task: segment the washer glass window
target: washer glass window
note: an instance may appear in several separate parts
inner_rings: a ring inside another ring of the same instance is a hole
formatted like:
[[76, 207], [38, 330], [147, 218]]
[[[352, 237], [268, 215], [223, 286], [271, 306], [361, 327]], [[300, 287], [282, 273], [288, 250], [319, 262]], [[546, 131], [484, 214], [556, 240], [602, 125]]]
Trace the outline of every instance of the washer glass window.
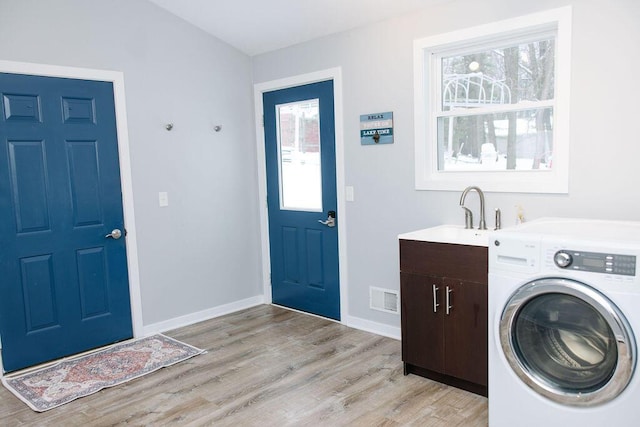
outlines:
[[576, 406], [592, 406], [605, 403], [619, 395], [627, 386], [633, 375], [636, 361], [636, 351], [635, 340], [629, 324], [620, 311], [608, 298], [594, 288], [573, 280], [557, 278], [546, 278], [527, 283], [518, 289], [507, 302], [500, 320], [499, 332], [501, 345], [508, 363], [521, 380], [536, 392], [558, 403]]
[[616, 368], [618, 355], [615, 336], [603, 316], [591, 306], [579, 298], [565, 294], [546, 294], [532, 299], [523, 306], [515, 320], [512, 338], [515, 352], [532, 374], [552, 383], [555, 388], [572, 392], [591, 392], [599, 389], [610, 380]]

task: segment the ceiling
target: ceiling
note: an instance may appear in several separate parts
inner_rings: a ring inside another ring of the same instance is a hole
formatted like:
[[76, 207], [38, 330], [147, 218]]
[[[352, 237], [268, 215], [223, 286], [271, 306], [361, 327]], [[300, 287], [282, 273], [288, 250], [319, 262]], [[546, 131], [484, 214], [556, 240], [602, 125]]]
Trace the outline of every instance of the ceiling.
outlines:
[[213, 0], [149, 0], [152, 2], [251, 56], [293, 45], [331, 34], [337, 33], [408, 13], [446, 0], [233, 0], [229, 1]]

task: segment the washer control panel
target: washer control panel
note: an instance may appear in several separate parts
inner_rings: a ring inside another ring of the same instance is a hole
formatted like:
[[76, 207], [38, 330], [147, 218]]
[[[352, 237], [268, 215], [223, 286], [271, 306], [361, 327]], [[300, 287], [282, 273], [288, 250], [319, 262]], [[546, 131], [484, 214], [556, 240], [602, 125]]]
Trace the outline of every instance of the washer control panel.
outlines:
[[556, 252], [553, 258], [555, 265], [561, 268], [582, 271], [631, 276], [635, 276], [636, 272], [636, 256], [630, 255], [577, 251], [568, 249], [563, 249]]

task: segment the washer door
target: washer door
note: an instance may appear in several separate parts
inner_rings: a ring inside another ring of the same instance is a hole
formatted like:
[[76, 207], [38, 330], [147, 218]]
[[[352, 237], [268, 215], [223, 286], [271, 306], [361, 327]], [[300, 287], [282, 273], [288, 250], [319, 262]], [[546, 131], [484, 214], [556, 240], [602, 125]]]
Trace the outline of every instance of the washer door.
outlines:
[[506, 305], [500, 321], [500, 340], [505, 355], [514, 372], [534, 391], [558, 403], [576, 406], [592, 406], [604, 403], [618, 396], [629, 383], [635, 367], [636, 351], [635, 342], [630, 326], [618, 308], [606, 297], [594, 289], [582, 283], [565, 279], [550, 278], [530, 282], [515, 292]]

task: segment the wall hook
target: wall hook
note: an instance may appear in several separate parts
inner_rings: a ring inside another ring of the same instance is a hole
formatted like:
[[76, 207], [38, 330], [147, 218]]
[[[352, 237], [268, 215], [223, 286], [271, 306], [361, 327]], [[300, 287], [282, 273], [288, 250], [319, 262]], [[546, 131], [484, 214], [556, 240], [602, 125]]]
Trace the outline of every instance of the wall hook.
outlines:
[[222, 128], [221, 125], [215, 125], [217, 126], [213, 126], [215, 127], [213, 128], [215, 132], [220, 132]]
[[165, 129], [168, 131], [171, 131], [172, 130], [174, 126], [173, 123], [169, 123], [165, 125]]

